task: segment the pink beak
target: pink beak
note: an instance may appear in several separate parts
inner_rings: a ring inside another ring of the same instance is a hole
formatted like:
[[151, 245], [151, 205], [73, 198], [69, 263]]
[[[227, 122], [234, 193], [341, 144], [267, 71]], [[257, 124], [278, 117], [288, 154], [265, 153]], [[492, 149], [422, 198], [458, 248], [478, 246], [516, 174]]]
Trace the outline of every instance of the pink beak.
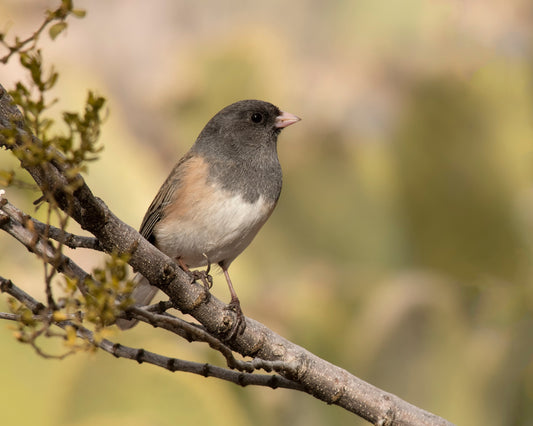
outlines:
[[289, 126], [301, 120], [300, 118], [290, 113], [282, 111], [280, 115], [276, 117], [275, 123], [275, 127], [278, 128], [284, 128]]

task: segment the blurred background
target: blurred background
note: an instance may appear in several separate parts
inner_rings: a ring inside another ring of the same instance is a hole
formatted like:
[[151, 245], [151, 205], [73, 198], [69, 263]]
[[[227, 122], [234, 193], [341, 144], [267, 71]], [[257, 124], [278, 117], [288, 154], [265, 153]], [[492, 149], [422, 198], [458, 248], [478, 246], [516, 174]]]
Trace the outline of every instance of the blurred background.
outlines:
[[[103, 131], [101, 160], [92, 164], [86, 177], [91, 188], [124, 221], [137, 228], [150, 202], [176, 160], [188, 149], [207, 120], [225, 105], [244, 98], [263, 98], [304, 119], [282, 133], [278, 144], [285, 185], [276, 211], [251, 245], [230, 268], [245, 313], [298, 344], [367, 381], [459, 425], [532, 425], [533, 415], [533, 4], [527, 0], [404, 0], [224, 2], [114, 0], [74, 2], [89, 13], [84, 20], [71, 20], [67, 31], [52, 44], [46, 34], [42, 39], [43, 53], [61, 74], [56, 92], [62, 109], [79, 110], [89, 88], [108, 98], [109, 115]], [[367, 424], [343, 410], [294, 391], [246, 388], [117, 359], [105, 353], [80, 354], [62, 361], [44, 360], [13, 338], [9, 322], [0, 323], [1, 408], [4, 425], [153, 425], [198, 424], [241, 426]], [[221, 360], [201, 345], [192, 345], [145, 325], [111, 336], [113, 340], [172, 356], [221, 364]], [[0, 232], [0, 272], [28, 291], [42, 292], [42, 265], [8, 236]], [[42, 22], [45, 7], [56, 7], [56, 1], [4, 0], [0, 3], [0, 27], [24, 38]], [[0, 83], [9, 89], [22, 74], [15, 61], [0, 68]], [[36, 194], [9, 188], [9, 201], [28, 209]], [[102, 265], [102, 258], [79, 250], [71, 255], [86, 268]], [[215, 275], [214, 293], [223, 300], [230, 300], [222, 275]], [[0, 168], [17, 167], [9, 153], [0, 153]], [[6, 310], [6, 297], [2, 297], [0, 308]]]

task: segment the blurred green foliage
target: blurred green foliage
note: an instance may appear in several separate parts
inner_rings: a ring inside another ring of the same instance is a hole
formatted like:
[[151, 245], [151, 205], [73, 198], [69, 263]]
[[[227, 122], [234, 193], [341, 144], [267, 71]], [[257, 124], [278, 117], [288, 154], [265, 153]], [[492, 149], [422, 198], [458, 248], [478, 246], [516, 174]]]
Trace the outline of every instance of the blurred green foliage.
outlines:
[[[147, 206], [175, 160], [189, 147], [207, 119], [219, 108], [239, 98], [261, 97], [303, 117], [303, 121], [280, 135], [279, 151], [284, 173], [284, 189], [277, 209], [252, 246], [232, 266], [232, 276], [246, 313], [290, 339], [368, 381], [460, 425], [517, 426], [533, 424], [533, 154], [533, 52], [529, 2], [492, 0], [490, 6], [465, 2], [342, 1], [323, 7], [312, 1], [303, 6], [277, 2], [244, 6], [235, 2], [187, 5], [183, 2], [160, 2], [166, 16], [144, 14], [141, 3], [106, 5], [119, 14], [138, 9], [144, 23], [153, 18], [155, 38], [146, 45], [124, 26], [118, 35], [113, 17], [113, 60], [100, 59], [94, 69], [85, 61], [90, 45], [78, 56], [71, 53], [66, 63], [80, 62], [72, 86], [58, 88], [58, 98], [70, 99], [72, 88], [84, 94], [88, 78], [95, 74], [111, 88], [111, 116], [102, 136], [105, 149], [86, 176], [92, 189], [110, 205], [114, 212], [138, 225]], [[337, 407], [326, 406], [305, 395], [282, 390], [246, 389], [117, 360], [105, 354], [83, 355], [56, 363], [42, 360], [26, 349], [15, 345], [8, 329], [0, 328], [3, 364], [12, 366], [5, 379], [12, 403], [3, 410], [8, 422], [20, 424], [68, 425], [128, 423], [134, 425], [208, 424], [217, 425], [282, 425], [365, 424]], [[141, 327], [113, 337], [120, 342], [179, 357], [221, 362], [203, 348], [175, 341], [162, 331]], [[0, 249], [18, 256], [0, 258], [3, 272], [31, 288], [41, 277], [28, 271], [32, 259], [5, 235], [0, 235]], [[95, 52], [105, 50], [110, 35], [99, 26], [114, 14], [94, 4], [80, 38], [69, 28], [77, 53], [83, 41], [94, 37]], [[179, 64], [168, 70], [149, 56], [157, 51]], [[225, 288], [216, 275], [213, 293], [226, 300]], [[87, 253], [75, 254], [78, 262], [92, 264]], [[28, 195], [10, 192], [23, 203]], [[132, 63], [128, 65], [128, 46], [132, 46]], [[0, 154], [0, 166], [10, 161]], [[23, 409], [31, 399], [33, 410]], [[155, 82], [166, 87], [158, 93]]]

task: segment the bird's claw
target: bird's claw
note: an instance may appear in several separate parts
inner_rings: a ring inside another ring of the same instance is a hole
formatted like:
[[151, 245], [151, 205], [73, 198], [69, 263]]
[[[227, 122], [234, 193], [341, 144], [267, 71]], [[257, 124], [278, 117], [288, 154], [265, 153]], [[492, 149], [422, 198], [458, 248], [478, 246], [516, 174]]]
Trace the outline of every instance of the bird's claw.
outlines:
[[208, 270], [204, 271], [200, 271], [196, 270], [191, 272], [192, 276], [193, 282], [195, 282], [199, 279], [201, 281], [205, 289], [208, 291], [212, 288], [213, 284], [213, 279], [211, 275], [209, 275]]
[[184, 271], [189, 275], [191, 284], [196, 282], [199, 280], [201, 281], [205, 290], [206, 296], [206, 301], [208, 301], [211, 295], [210, 290], [213, 285], [213, 277], [209, 274], [210, 270], [210, 265], [209, 261], [205, 271], [201, 271], [197, 270], [191, 271], [187, 265], [183, 261], [180, 257], [177, 260], [180, 267]]
[[211, 296], [210, 290], [213, 284], [213, 280], [212, 276], [208, 274], [208, 270], [204, 271], [194, 270], [196, 271], [189, 271], [191, 279], [191, 283], [198, 282], [196, 281], [200, 280], [204, 288], [205, 296], [205, 301], [208, 302]]
[[234, 320], [227, 334], [224, 339], [225, 341], [229, 341], [233, 339], [237, 336], [243, 334], [246, 328], [246, 320], [241, 308], [240, 303], [238, 299], [234, 300], [232, 299], [228, 305], [223, 309], [234, 312], [235, 316]]

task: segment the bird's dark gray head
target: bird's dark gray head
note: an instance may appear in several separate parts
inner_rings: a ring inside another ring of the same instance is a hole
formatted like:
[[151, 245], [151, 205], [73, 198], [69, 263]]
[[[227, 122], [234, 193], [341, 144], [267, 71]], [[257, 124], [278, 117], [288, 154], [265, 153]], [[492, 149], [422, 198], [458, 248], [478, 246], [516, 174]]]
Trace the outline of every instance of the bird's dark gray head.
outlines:
[[299, 118], [289, 113], [283, 112], [277, 107], [270, 103], [258, 100], [243, 100], [232, 104], [219, 111], [206, 125], [193, 146], [192, 151], [206, 158], [210, 166], [210, 176], [227, 189], [237, 189], [246, 192], [249, 199], [254, 199], [261, 193], [265, 195], [265, 187], [268, 186], [269, 198], [277, 197], [281, 188], [281, 169], [277, 155], [277, 137], [282, 129], [300, 120]]
[[209, 121], [200, 134], [196, 142], [195, 150], [201, 151], [212, 150], [221, 151], [228, 154], [232, 152], [237, 156], [241, 151], [245, 152], [268, 148], [275, 151], [278, 134], [283, 128], [299, 120], [296, 116], [283, 112], [273, 104], [258, 100], [241, 100], [222, 109]]

